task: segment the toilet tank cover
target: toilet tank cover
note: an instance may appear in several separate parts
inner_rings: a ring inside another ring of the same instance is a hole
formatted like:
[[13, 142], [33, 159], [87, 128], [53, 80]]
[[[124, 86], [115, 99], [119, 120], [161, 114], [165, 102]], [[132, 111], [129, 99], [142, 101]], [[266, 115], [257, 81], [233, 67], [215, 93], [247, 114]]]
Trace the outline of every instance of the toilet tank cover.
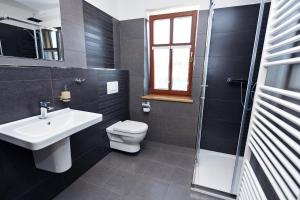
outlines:
[[148, 125], [146, 123], [134, 121], [128, 120], [125, 121], [120, 123], [121, 122], [116, 123], [113, 127], [114, 130], [117, 131], [123, 132], [136, 134], [141, 133], [147, 131], [148, 127]]

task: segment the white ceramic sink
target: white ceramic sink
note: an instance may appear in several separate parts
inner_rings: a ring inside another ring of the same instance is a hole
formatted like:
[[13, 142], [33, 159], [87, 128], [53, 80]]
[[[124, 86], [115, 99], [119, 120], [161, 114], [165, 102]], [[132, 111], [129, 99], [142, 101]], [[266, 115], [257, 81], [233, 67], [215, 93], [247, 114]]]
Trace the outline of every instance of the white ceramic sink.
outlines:
[[48, 114], [48, 117], [45, 119], [39, 119], [39, 116], [36, 116], [24, 119], [1, 125], [0, 126], [0, 139], [14, 144], [31, 150], [39, 150], [48, 146], [58, 141], [86, 128], [102, 121], [102, 114], [99, 114], [71, 109], [67, 108], [68, 109], [59, 110]]
[[48, 115], [46, 119], [41, 119], [37, 116], [32, 117], [0, 125], [0, 139], [33, 151], [36, 167], [45, 170], [57, 173], [63, 172], [69, 169], [72, 165], [70, 147], [70, 142], [69, 137], [74, 134], [82, 130], [102, 121], [103, 116], [100, 114], [76, 110], [68, 108], [53, 112]]

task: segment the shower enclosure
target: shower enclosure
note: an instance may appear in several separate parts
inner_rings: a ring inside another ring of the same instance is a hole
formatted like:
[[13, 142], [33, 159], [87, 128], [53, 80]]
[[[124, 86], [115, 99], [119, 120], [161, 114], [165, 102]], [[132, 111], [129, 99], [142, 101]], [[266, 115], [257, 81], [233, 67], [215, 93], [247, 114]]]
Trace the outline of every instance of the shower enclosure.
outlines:
[[197, 148], [197, 155], [195, 164], [193, 181], [192, 185], [194, 189], [201, 190], [201, 192], [210, 194], [221, 197], [233, 198], [237, 193], [239, 183], [241, 167], [245, 146], [249, 121], [259, 65], [268, 13], [269, 5], [265, 5], [264, 1], [262, 0], [260, 5], [252, 5], [220, 9], [216, 9], [212, 0], [209, 12], [205, 54], [201, 94], [198, 123]]

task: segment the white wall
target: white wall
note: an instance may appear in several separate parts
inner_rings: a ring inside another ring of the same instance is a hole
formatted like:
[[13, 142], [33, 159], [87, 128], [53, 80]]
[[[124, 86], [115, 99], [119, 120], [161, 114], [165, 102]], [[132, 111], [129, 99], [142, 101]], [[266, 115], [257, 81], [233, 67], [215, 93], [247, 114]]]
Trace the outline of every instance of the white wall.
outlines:
[[[34, 11], [34, 10], [22, 8], [4, 3], [0, 3], [0, 16], [3, 17], [9, 16], [10, 17], [29, 22], [32, 22], [27, 20], [28, 17], [32, 17], [34, 14], [38, 18], [42, 20], [44, 21], [38, 24], [51, 28], [54, 27], [60, 27], [61, 25], [60, 9], [58, 8], [49, 9], [38, 12]], [[29, 29], [33, 29], [33, 26], [18, 22], [17, 22], [10, 20], [5, 20], [0, 22]]]
[[[84, 0], [87, 2], [91, 4], [108, 14], [117, 19], [119, 19], [118, 8], [118, 4], [119, 0]], [[123, 1], [128, 1], [126, 0], [120, 0]]]
[[[3, 17], [7, 17], [7, 16], [15, 18], [25, 20], [23, 19], [27, 19], [30, 16], [32, 16], [33, 12], [28, 10], [23, 9], [5, 4], [6, 3], [0, 3], [0, 16]], [[25, 28], [31, 29], [33, 27], [22, 23], [16, 22], [9, 20], [5, 20], [0, 22], [3, 23], [8, 24]]]
[[119, 11], [118, 9], [119, 16], [119, 20], [125, 20], [138, 18], [142, 18], [146, 17], [147, 12], [174, 8], [190, 6], [199, 6], [200, 9], [200, 5], [205, 8], [208, 9], [209, 3], [209, 1], [203, 0], [119, 0]]
[[[174, 8], [183, 7], [196, 7], [200, 10], [207, 10], [209, 7], [209, 0], [85, 0], [93, 5], [97, 7], [108, 14], [119, 20], [124, 20], [140, 18], [145, 18], [149, 12], [154, 12], [158, 10], [169, 10]], [[216, 8], [232, 7], [237, 6], [245, 5], [254, 4], [260, 3], [260, 0], [215, 0]]]

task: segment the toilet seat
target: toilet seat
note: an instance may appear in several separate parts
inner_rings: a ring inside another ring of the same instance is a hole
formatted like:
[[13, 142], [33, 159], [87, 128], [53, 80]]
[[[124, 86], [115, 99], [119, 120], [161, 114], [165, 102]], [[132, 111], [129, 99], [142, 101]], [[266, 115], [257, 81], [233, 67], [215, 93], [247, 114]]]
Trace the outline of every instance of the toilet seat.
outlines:
[[141, 133], [147, 131], [148, 127], [148, 125], [144, 123], [135, 121], [127, 120], [123, 122], [119, 122], [114, 125], [113, 128], [115, 131], [128, 133], [135, 134]]
[[108, 133], [127, 136], [132, 137], [134, 137], [135, 134], [138, 134], [146, 132], [148, 128], [148, 125], [144, 123], [140, 122], [133, 121], [129, 120], [123, 121], [125, 122], [120, 121], [114, 124], [106, 129]]

